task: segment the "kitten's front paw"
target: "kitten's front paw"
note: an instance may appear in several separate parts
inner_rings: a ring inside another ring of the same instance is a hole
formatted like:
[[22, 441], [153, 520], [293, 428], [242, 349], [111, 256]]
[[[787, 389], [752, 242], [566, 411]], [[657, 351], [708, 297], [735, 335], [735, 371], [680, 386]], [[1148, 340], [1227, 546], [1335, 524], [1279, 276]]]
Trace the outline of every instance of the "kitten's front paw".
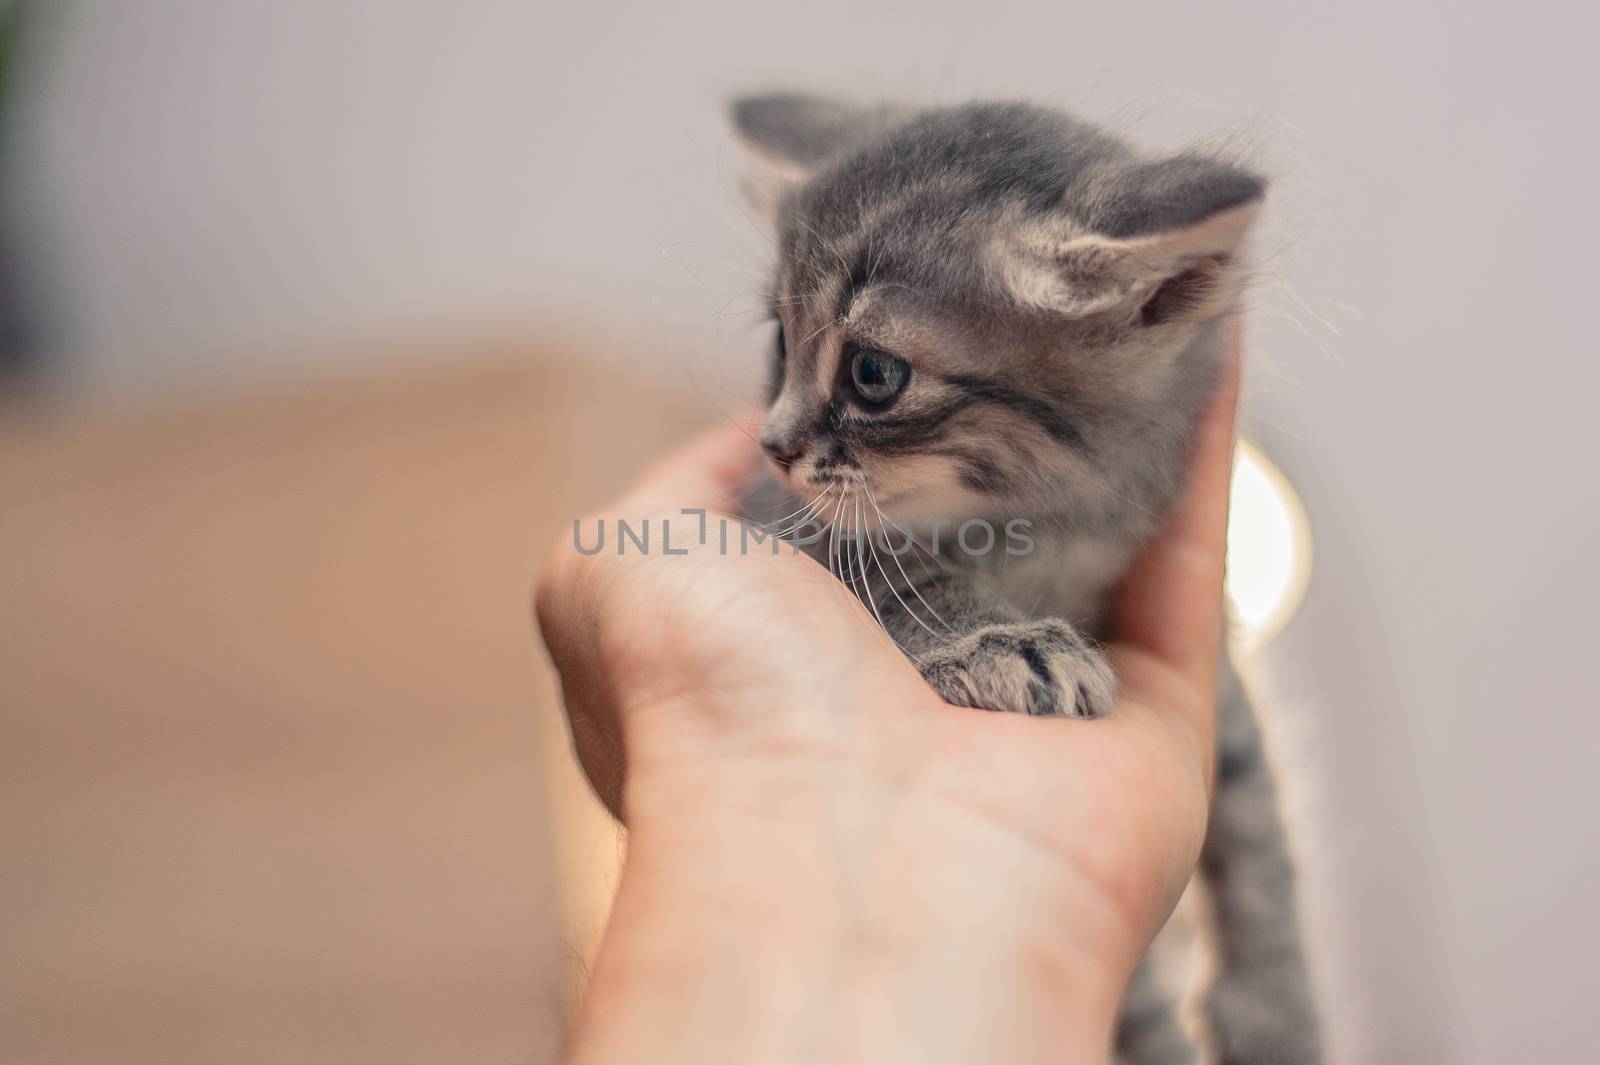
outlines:
[[1063, 621], [1045, 620], [985, 627], [920, 657], [917, 663], [924, 677], [948, 702], [956, 705], [1042, 716], [1096, 717], [1109, 711], [1116, 696], [1116, 679], [1103, 654]]

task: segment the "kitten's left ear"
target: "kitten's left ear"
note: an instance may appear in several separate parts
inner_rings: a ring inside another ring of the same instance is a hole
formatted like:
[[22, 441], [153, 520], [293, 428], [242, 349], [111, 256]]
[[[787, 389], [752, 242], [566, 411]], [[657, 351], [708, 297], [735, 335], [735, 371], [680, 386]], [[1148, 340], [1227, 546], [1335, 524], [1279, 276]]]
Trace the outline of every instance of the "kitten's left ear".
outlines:
[[1136, 165], [1096, 183], [1092, 206], [1076, 215], [1025, 226], [1022, 233], [1009, 235], [997, 248], [996, 266], [1013, 294], [1023, 302], [1070, 316], [1122, 308], [1149, 326], [1181, 318], [1203, 319], [1225, 310], [1237, 291], [1236, 256], [1259, 212], [1265, 191], [1264, 181], [1242, 170], [1202, 156], [1182, 156]]
[[740, 177], [741, 191], [749, 203], [765, 217], [774, 217], [785, 193], [805, 181], [832, 158], [886, 132], [914, 113], [897, 105], [862, 105], [834, 98], [795, 93], [766, 93], [737, 97], [730, 106], [731, 121], [745, 158]]

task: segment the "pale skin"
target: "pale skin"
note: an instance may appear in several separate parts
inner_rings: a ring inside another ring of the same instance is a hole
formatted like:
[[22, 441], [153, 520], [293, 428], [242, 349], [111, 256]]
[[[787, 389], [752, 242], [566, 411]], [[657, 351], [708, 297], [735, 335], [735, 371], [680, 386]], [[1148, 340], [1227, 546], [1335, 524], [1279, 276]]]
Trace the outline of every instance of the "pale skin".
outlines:
[[[565, 543], [549, 559], [537, 589], [540, 627], [560, 675], [578, 757], [600, 796], [628, 827], [628, 852], [614, 908], [573, 1032], [567, 1061], [573, 1065], [862, 1062], [875, 1065], [1104, 1064], [1127, 978], [1193, 873], [1205, 830], [1215, 748], [1215, 707], [1229, 467], [1238, 384], [1236, 359], [1195, 440], [1190, 487], [1160, 538], [1143, 553], [1118, 596], [1111, 655], [1122, 693], [1111, 715], [1088, 721], [956, 709], [941, 702], [860, 604], [803, 554], [717, 550], [717, 537], [681, 556], [609, 549], [587, 558]], [[599, 518], [671, 517], [675, 551], [698, 523], [681, 508], [726, 510], [756, 458], [745, 434], [733, 427], [705, 434], [667, 458]]]

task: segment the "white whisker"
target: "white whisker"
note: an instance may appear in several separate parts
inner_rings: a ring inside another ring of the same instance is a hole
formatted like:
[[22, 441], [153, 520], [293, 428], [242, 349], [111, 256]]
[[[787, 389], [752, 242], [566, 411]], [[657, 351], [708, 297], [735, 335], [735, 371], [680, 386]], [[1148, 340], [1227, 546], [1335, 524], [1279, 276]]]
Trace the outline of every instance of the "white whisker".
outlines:
[[[948, 630], [952, 630], [952, 626], [928, 603], [906, 573], [897, 555], [893, 550], [889, 552], [908, 588], [936, 620]], [[913, 618], [933, 635], [937, 635], [909, 606], [896, 590], [888, 574], [884, 572], [885, 581], [900, 600], [902, 605]], [[867, 497], [879, 517], [881, 527], [888, 527], [888, 520], [876, 502], [875, 497], [867, 486]], [[873, 556], [882, 573], [883, 567], [874, 547]], [[912, 544], [916, 543], [914, 536], [908, 530], [906, 535]]]
[[802, 506], [790, 514], [778, 518], [767, 524], [774, 525], [790, 519], [811, 509], [823, 495], [825, 495], [834, 487], [830, 485], [811, 499], [811, 501]]
[[846, 275], [851, 272], [850, 265], [845, 258], [832, 243], [827, 240], [811, 226], [797, 219], [797, 224], [817, 239], [820, 244], [836, 258]]
[[[870, 546], [870, 542], [857, 543], [857, 557], [860, 567], [863, 587], [868, 605], [879, 626], [892, 641], [899, 645], [884, 623], [873, 596], [870, 584], [870, 576], [866, 564], [866, 552]], [[857, 522], [859, 533], [865, 542], [867, 536], [860, 494], [855, 501]]]
[[796, 348], [804, 348], [813, 339], [828, 329], [838, 325], [845, 320], [841, 317], [826, 322], [813, 331], [800, 341]]
[[[830, 485], [807, 505], [799, 510], [766, 526], [774, 530], [774, 535], [781, 538], [791, 535], [815, 519], [816, 515], [826, 506], [827, 497], [831, 494], [835, 486]], [[785, 528], [778, 528], [783, 522], [796, 519]]]
[[[937, 637], [938, 635], [910, 606], [894, 585], [893, 580], [887, 572], [874, 545], [869, 539], [868, 544], [872, 560], [877, 567], [885, 582], [887, 588], [899, 604], [904, 612], [921, 626], [931, 635]], [[908, 587], [910, 583], [907, 577]]]
[[[860, 593], [856, 586], [854, 561], [851, 552], [850, 534], [841, 531], [840, 542], [840, 570], [841, 578], [848, 586], [850, 590], [859, 599]], [[842, 523], [844, 516], [844, 506], [851, 502], [848, 492], [845, 497], [841, 499], [838, 521]]]

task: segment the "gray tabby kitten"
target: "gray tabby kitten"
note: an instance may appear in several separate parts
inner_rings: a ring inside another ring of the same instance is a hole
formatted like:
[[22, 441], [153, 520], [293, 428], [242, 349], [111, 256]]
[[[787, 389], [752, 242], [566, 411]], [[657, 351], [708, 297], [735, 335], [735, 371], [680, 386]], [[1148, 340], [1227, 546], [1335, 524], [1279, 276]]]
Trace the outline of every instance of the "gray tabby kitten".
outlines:
[[[763, 444], [772, 463], [745, 506], [751, 520], [826, 519], [830, 532], [808, 548], [853, 589], [941, 695], [958, 705], [1039, 715], [1091, 717], [1112, 709], [1117, 681], [1099, 647], [1109, 592], [1182, 489], [1189, 440], [1220, 376], [1224, 317], [1238, 305], [1240, 248], [1265, 192], [1260, 178], [1203, 153], [1149, 158], [1108, 134], [1061, 112], [1010, 102], [924, 110], [767, 94], [736, 101], [733, 122], [757, 169], [778, 242], [771, 306], [779, 325]], [[1293, 873], [1253, 712], [1230, 666], [1221, 678], [1217, 790], [1200, 869], [1212, 907], [1217, 966], [1204, 1003], [1214, 1054], [1225, 1065], [1318, 1062], [1319, 1041], [1295, 914]], [[1138, 1065], [1179, 1065], [1196, 1056], [1149, 962], [1131, 984], [1118, 1033], [1118, 1057]], [[993, 522], [994, 546], [975, 533], [957, 547], [956, 526], [972, 518]], [[1024, 517], [1032, 551], [1013, 555], [1006, 522]], [[928, 550], [942, 526], [944, 546]]]

